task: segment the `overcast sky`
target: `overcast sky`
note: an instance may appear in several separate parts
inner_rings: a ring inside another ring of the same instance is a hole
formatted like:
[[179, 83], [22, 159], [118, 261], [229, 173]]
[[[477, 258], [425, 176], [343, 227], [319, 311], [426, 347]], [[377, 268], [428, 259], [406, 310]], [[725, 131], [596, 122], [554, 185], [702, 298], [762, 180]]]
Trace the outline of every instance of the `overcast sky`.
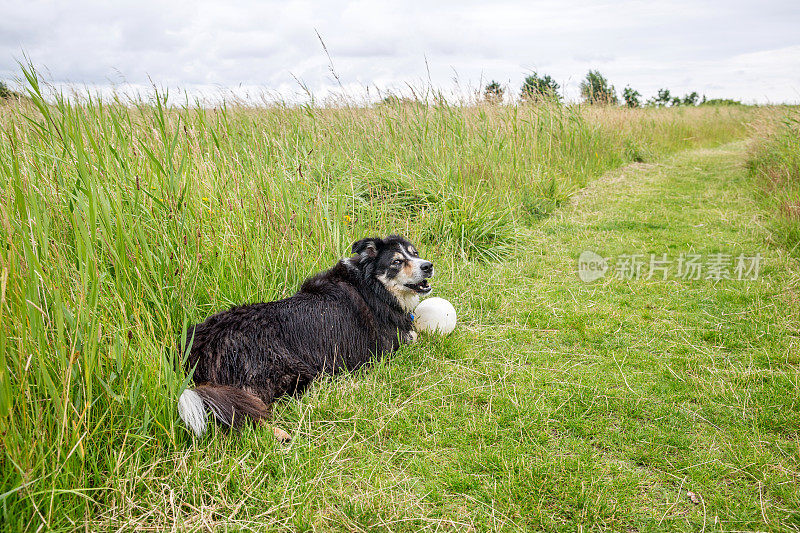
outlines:
[[425, 85], [429, 80], [436, 87], [453, 91], [456, 77], [463, 91], [495, 79], [517, 91], [525, 75], [533, 70], [552, 76], [561, 84], [568, 98], [577, 99], [579, 82], [589, 69], [600, 69], [619, 90], [629, 84], [648, 98], [663, 86], [681, 94], [695, 90], [710, 97], [741, 99], [750, 102], [800, 102], [800, 0], [762, 1], [685, 1], [681, 0], [596, 2], [565, 0], [556, 2], [378, 1], [314, 2], [286, 0], [278, 2], [135, 1], [123, 2], [0, 0], [0, 78], [8, 80], [19, 76], [18, 62], [26, 53], [51, 81], [103, 87], [147, 86], [148, 77], [159, 85], [212, 94], [226, 89], [249, 95], [271, 90], [291, 99], [302, 93], [298, 79], [320, 98], [338, 86], [316, 32], [323, 38], [342, 86], [357, 94]]

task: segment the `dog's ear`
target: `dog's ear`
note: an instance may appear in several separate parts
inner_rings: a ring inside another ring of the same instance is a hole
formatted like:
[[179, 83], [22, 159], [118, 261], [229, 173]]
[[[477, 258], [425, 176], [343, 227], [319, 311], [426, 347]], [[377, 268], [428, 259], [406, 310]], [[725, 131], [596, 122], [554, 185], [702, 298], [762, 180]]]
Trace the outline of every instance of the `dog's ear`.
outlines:
[[369, 257], [373, 258], [377, 256], [377, 249], [378, 245], [381, 241], [381, 238], [366, 238], [355, 242], [352, 246], [352, 254], [365, 254]]

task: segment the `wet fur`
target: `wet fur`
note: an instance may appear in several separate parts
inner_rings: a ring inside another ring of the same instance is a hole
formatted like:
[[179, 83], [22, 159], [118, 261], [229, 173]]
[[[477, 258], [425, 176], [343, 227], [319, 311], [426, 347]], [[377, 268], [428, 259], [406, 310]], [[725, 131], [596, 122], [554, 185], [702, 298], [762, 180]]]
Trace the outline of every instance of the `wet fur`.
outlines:
[[[186, 366], [198, 386], [194, 390], [203, 401], [204, 408], [224, 427], [237, 427], [244, 419], [259, 420], [269, 417], [269, 406], [275, 399], [288, 394], [300, 395], [319, 374], [334, 374], [363, 367], [414, 338], [408, 304], [418, 299], [417, 294], [399, 283], [432, 275], [432, 266], [426, 261], [419, 259], [414, 248], [403, 237], [391, 236], [384, 239], [374, 238], [360, 240], [353, 245], [354, 256], [340, 261], [330, 269], [306, 280], [296, 295], [278, 301], [239, 306], [215, 315], [189, 329], [188, 336], [192, 343]], [[402, 267], [392, 264], [399, 253], [404, 258]], [[426, 267], [430, 273], [412, 272]], [[193, 428], [198, 435], [205, 429], [203, 425], [199, 430]]]

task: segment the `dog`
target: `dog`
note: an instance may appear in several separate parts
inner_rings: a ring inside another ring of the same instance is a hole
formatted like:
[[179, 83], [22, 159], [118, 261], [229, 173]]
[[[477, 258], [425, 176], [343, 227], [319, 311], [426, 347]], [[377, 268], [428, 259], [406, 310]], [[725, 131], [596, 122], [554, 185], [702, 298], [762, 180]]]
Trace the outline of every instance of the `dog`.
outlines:
[[[332, 375], [361, 368], [417, 338], [412, 326], [412, 312], [421, 297], [432, 290], [429, 280], [435, 272], [432, 262], [420, 258], [417, 249], [402, 236], [392, 235], [385, 238], [364, 238], [352, 244], [352, 256], [340, 260], [330, 269], [306, 280], [296, 294], [283, 300], [233, 307], [189, 328], [186, 338], [192, 340], [185, 369], [193, 374], [195, 389], [186, 389], [179, 398], [178, 409], [181, 418], [196, 436], [202, 436], [207, 427], [206, 411], [212, 415], [217, 424], [225, 428], [239, 428], [247, 421], [263, 423], [270, 415], [269, 406], [282, 395], [301, 395], [315, 378], [323, 374]], [[279, 440], [288, 440], [291, 436], [274, 426], [272, 431]]]

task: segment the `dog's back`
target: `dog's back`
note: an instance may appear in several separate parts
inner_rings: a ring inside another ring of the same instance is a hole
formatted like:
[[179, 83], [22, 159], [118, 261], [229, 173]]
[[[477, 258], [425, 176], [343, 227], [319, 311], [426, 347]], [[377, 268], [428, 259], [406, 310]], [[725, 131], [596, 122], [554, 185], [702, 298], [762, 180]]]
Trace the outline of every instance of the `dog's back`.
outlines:
[[352, 281], [342, 276], [344, 268], [340, 265], [307, 281], [296, 295], [279, 301], [239, 306], [213, 316], [189, 330], [188, 337], [194, 339], [186, 369], [194, 368], [194, 382], [253, 387], [258, 382], [258, 393], [267, 404], [279, 396], [301, 389], [320, 373], [335, 373], [345, 369], [353, 370], [368, 362], [373, 355], [396, 348], [390, 341], [396, 340], [397, 332], [391, 321], [381, 320], [366, 302]]

